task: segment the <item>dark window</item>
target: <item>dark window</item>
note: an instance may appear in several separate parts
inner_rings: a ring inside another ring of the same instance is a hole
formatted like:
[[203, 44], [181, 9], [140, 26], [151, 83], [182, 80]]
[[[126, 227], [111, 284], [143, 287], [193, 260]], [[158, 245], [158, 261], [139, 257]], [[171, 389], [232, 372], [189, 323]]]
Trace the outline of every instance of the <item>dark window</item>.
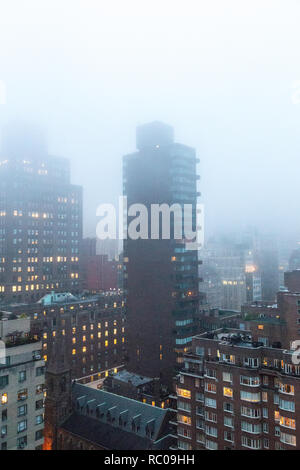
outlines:
[[36, 430], [35, 436], [35, 440], [39, 440], [43, 438], [43, 430], [38, 430], [37, 432]]
[[7, 386], [9, 383], [9, 376], [8, 375], [0, 377], [0, 388]]

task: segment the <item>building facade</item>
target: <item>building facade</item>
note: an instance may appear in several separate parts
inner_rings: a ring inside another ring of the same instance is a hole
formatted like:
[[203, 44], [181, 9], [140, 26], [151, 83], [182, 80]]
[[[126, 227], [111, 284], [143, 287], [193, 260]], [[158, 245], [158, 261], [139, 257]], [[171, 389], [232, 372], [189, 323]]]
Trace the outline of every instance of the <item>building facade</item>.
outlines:
[[[200, 304], [204, 301], [199, 293], [198, 264], [198, 250], [187, 250], [184, 239], [174, 239], [174, 219], [171, 225], [170, 236], [163, 239], [161, 226], [157, 239], [151, 238], [152, 228], [150, 212], [153, 204], [171, 206], [176, 203], [182, 208], [184, 204], [193, 204], [192, 222], [195, 228], [197, 193], [197, 173], [196, 168], [197, 160], [194, 149], [174, 142], [173, 129], [165, 124], [155, 122], [137, 128], [137, 152], [125, 156], [123, 160], [123, 190], [129, 208], [134, 204], [143, 204], [148, 210], [148, 239], [142, 236], [135, 239], [124, 239], [124, 288], [127, 299], [128, 339], [128, 368], [134, 372], [151, 377], [159, 377], [163, 382], [171, 384], [175, 366], [181, 366], [183, 353], [191, 346], [191, 338], [198, 332]], [[134, 217], [128, 216], [127, 229]]]
[[30, 333], [30, 319], [19, 319], [11, 320], [2, 316], [0, 323], [0, 340], [5, 343], [5, 357], [0, 363], [0, 417], [1, 439], [0, 446], [1, 450], [41, 450], [43, 443], [45, 383], [45, 366], [41, 352], [42, 345]]
[[81, 291], [79, 269], [79, 261], [82, 236], [82, 187], [70, 184], [70, 171], [68, 159], [49, 156], [43, 142], [27, 130], [20, 133], [11, 132], [5, 137], [0, 162], [0, 303], [17, 302], [34, 302], [47, 292], [53, 290], [77, 292]]
[[52, 347], [58, 335], [63, 334], [67, 360], [70, 365], [72, 378], [80, 378], [111, 369], [123, 364], [125, 355], [126, 325], [125, 302], [121, 293], [107, 293], [100, 296], [92, 297], [77, 298], [69, 293], [52, 293], [43, 297], [40, 302], [33, 304], [10, 305], [10, 315], [21, 315], [29, 317], [31, 321], [31, 333], [42, 340], [42, 354], [46, 363], [51, 359]]
[[298, 398], [300, 391], [300, 374], [299, 355], [294, 341], [299, 340], [300, 272], [295, 271], [286, 275], [286, 291], [278, 293], [278, 307], [268, 315], [259, 310], [260, 314], [244, 323], [242, 329], [222, 328], [196, 336], [193, 340], [192, 352], [185, 356], [185, 367], [176, 378], [177, 402], [177, 432], [179, 449], [242, 450], [252, 449], [291, 450], [300, 448], [300, 433], [298, 423], [300, 419], [300, 410]]

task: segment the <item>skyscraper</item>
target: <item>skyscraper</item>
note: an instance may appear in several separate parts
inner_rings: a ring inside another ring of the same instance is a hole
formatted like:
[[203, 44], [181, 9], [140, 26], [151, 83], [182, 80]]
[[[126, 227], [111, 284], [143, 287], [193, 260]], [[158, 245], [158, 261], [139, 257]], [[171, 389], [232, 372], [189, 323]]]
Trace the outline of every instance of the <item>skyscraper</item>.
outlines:
[[[163, 383], [170, 384], [175, 367], [181, 365], [183, 353], [187, 351], [191, 343], [191, 338], [198, 332], [201, 297], [199, 293], [198, 264], [198, 250], [187, 250], [183, 239], [174, 239], [174, 219], [172, 219], [171, 236], [165, 239], [161, 237], [162, 231], [160, 227], [159, 239], [141, 238], [134, 240], [129, 237], [124, 241], [124, 287], [127, 298], [128, 340], [128, 368], [135, 372], [153, 377], [160, 377]], [[174, 204], [193, 204], [192, 220], [195, 226], [196, 219], [197, 185], [196, 165], [197, 161], [194, 149], [174, 142], [173, 128], [157, 121], [137, 128], [137, 152], [125, 156], [123, 162], [123, 174], [124, 194], [127, 198], [128, 209], [133, 204], [143, 204], [148, 209], [148, 227], [149, 238], [151, 233], [151, 204], [166, 204], [170, 207]], [[133, 217], [127, 217], [128, 228]]]
[[77, 292], [80, 290], [79, 266], [79, 258], [82, 235], [82, 187], [70, 184], [70, 170], [68, 160], [48, 155], [44, 138], [39, 133], [28, 128], [18, 126], [9, 129], [4, 137], [0, 162], [0, 302], [30, 302], [38, 300], [46, 293], [53, 290]]

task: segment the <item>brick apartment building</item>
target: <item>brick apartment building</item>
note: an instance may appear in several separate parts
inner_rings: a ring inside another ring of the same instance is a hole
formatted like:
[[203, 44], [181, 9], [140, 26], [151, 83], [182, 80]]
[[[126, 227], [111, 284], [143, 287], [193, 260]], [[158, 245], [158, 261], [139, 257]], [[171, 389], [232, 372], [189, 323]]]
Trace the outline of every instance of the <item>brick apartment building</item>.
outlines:
[[[199, 263], [197, 250], [188, 250], [183, 239], [176, 239], [172, 236], [163, 239], [160, 228], [160, 236], [156, 239], [150, 237], [134, 240], [129, 237], [124, 240], [124, 285], [128, 309], [128, 369], [139, 374], [144, 374], [150, 377], [158, 377], [171, 387], [175, 367], [181, 367], [184, 352], [190, 347], [192, 337], [199, 332], [199, 321], [203, 297], [199, 292], [199, 282], [198, 269]], [[192, 219], [194, 223], [196, 218], [197, 188], [198, 177], [196, 167], [198, 160], [193, 148], [175, 142], [172, 127], [159, 122], [153, 122], [137, 128], [137, 151], [123, 157], [123, 194], [127, 197], [128, 207], [136, 203], [146, 205], [149, 216], [149, 235], [151, 231], [150, 214], [152, 204], [167, 204], [170, 208], [174, 203], [183, 208], [183, 204], [191, 204], [193, 208]], [[127, 216], [128, 228], [133, 217]]]
[[84, 298], [78, 298], [67, 293], [52, 293], [46, 295], [40, 302], [33, 304], [11, 306], [11, 315], [26, 315], [31, 318], [31, 332], [42, 340], [42, 351], [43, 357], [46, 362], [51, 358], [52, 346], [57, 336], [63, 335], [65, 340], [66, 356], [71, 367], [71, 378], [80, 378], [113, 368], [122, 364], [124, 359], [125, 343], [125, 303], [121, 294], [113, 293], [104, 294], [99, 296]]
[[299, 327], [300, 307], [300, 270], [286, 275], [286, 291], [278, 293], [278, 315], [262, 316], [246, 322], [242, 329], [223, 328], [193, 337], [192, 353], [185, 355], [185, 369], [180, 372], [176, 379], [178, 449], [244, 450], [249, 449], [291, 450], [300, 448], [300, 407], [298, 397], [300, 393], [300, 365], [294, 361], [295, 350], [291, 348], [295, 340], [300, 339]]

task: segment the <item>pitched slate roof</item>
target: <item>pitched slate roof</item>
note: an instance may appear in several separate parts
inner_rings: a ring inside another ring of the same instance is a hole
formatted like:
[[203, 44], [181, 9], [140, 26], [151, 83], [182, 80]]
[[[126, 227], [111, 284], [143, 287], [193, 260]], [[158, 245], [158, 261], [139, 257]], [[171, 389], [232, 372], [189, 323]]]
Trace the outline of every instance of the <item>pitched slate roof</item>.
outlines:
[[105, 449], [112, 450], [146, 450], [152, 448], [152, 442], [148, 439], [136, 435], [115, 427], [111, 425], [86, 416], [75, 413], [74, 412], [60, 428], [84, 439], [92, 443], [97, 444]]
[[[85, 385], [74, 382], [72, 386], [72, 395], [73, 409], [78, 417], [76, 419], [72, 417], [64, 425], [74, 424], [72, 420], [80, 421], [82, 417], [82, 423], [85, 423], [84, 417], [87, 417], [89, 422], [94, 422], [93, 426], [95, 426], [102, 437], [102, 430], [108, 426], [112, 429], [112, 433], [119, 431], [125, 432], [129, 440], [129, 434], [147, 441], [148, 445], [162, 438], [168, 434], [168, 422], [171, 412], [170, 410], [157, 407], [132, 399], [114, 394], [106, 391], [92, 388]], [[119, 447], [111, 447], [116, 449]]]

